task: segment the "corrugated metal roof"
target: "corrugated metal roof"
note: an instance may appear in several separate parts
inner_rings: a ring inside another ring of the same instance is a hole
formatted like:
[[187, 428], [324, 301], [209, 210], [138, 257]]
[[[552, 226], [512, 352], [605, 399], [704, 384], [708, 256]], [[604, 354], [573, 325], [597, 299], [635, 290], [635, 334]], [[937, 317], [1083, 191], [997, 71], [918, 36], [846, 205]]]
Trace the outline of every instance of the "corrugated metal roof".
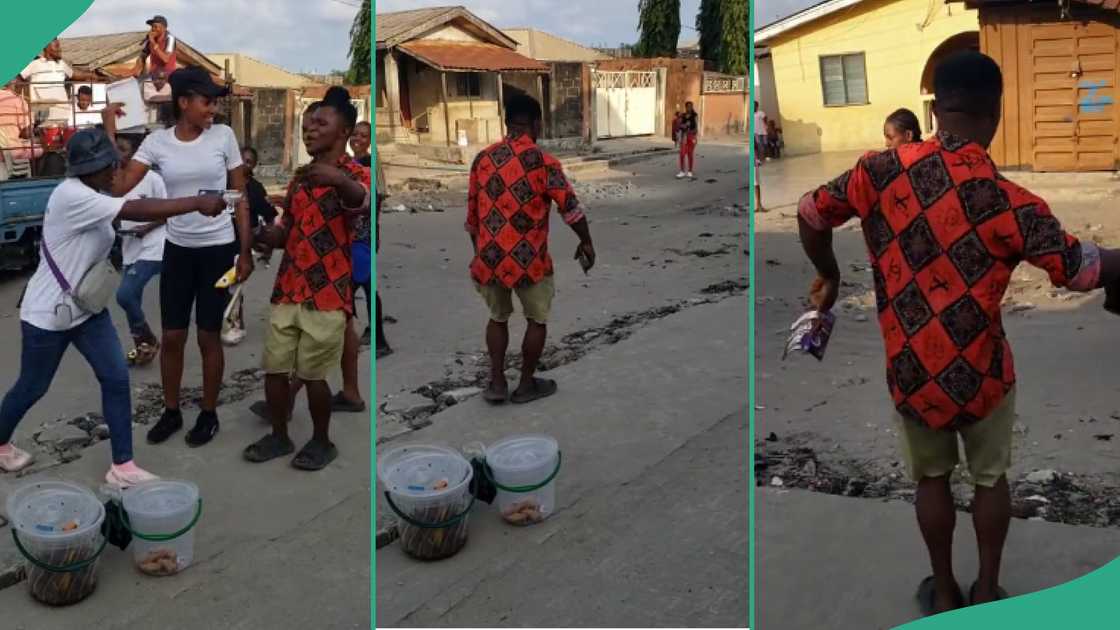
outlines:
[[548, 66], [519, 54], [514, 51], [495, 45], [482, 43], [423, 40], [414, 40], [398, 46], [402, 51], [426, 64], [439, 70], [454, 71], [513, 72], [517, 71], [532, 72], [549, 72]]
[[[112, 34], [66, 38], [59, 38], [63, 58], [73, 66], [95, 69], [133, 59], [140, 54], [147, 32], [146, 30]], [[176, 45], [179, 51], [180, 66], [186, 63], [198, 63], [213, 73], [218, 74], [222, 72], [222, 68], [204, 55], [176, 38]]]
[[450, 22], [458, 21], [460, 25], [466, 25], [483, 38], [491, 40], [494, 44], [515, 49], [518, 42], [461, 6], [445, 6], [376, 14], [375, 19], [375, 34], [378, 48], [391, 48], [418, 37], [437, 27]]

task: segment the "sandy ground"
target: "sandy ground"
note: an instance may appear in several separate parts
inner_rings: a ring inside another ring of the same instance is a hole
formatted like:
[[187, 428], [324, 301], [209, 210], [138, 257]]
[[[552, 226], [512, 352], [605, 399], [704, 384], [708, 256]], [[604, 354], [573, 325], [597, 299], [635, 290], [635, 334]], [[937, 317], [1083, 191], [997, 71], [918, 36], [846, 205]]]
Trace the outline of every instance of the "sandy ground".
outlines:
[[[795, 203], [799, 195], [852, 165], [857, 154], [826, 154], [767, 163], [762, 169], [763, 201], [773, 211], [756, 217], [757, 339], [757, 381], [756, 467], [761, 485], [804, 488], [840, 495], [910, 500], [913, 486], [904, 479], [886, 384], [882, 343], [875, 315], [872, 283], [862, 234], [854, 223], [836, 232], [835, 245], [844, 280], [836, 328], [824, 363], [802, 356], [780, 361], [789, 324], [806, 309], [805, 295], [814, 276], [796, 235]], [[1011, 472], [1016, 516], [1077, 525], [1117, 527], [1120, 523], [1116, 500], [1120, 449], [1120, 386], [1109, 376], [1115, 361], [1111, 345], [1119, 321], [1102, 310], [1103, 293], [1082, 295], [1052, 288], [1043, 272], [1023, 264], [1016, 271], [1004, 305], [1004, 321], [1014, 352], [1019, 383], [1013, 461]], [[1120, 226], [1114, 219], [1115, 184], [1103, 179], [1079, 188], [1066, 177], [1033, 175], [1021, 178], [1033, 191], [1050, 200], [1054, 212], [1068, 230], [1081, 237], [1114, 247], [1120, 240]], [[759, 567], [762, 582], [769, 572], [792, 570], [783, 557], [771, 556]], [[955, 488], [962, 509], [970, 499], [970, 488], [959, 480]], [[927, 570], [920, 563], [905, 579], [915, 584]], [[919, 545], [917, 527], [912, 528], [913, 543]], [[760, 514], [760, 533], [767, 516]]]

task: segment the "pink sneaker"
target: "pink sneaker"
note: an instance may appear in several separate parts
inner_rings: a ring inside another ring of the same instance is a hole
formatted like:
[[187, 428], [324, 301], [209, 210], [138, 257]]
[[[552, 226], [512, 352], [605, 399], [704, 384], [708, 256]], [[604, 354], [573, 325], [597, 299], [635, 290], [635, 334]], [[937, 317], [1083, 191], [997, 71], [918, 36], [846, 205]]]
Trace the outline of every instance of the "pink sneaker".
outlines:
[[107, 483], [115, 488], [122, 489], [137, 485], [146, 482], [159, 480], [159, 477], [138, 467], [133, 460], [120, 465], [112, 464], [105, 478]]
[[29, 466], [34, 460], [33, 456], [29, 453], [20, 449], [10, 443], [0, 446], [0, 470], [7, 472], [17, 472]]

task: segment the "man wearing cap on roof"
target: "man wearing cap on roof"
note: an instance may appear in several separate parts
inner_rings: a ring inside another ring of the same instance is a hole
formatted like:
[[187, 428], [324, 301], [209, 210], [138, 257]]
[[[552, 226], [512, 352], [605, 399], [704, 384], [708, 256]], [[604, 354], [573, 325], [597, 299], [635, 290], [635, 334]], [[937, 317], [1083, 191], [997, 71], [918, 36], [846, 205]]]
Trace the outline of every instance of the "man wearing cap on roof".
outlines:
[[[110, 436], [112, 464], [105, 478], [112, 487], [129, 487], [157, 477], [137, 466], [133, 458], [131, 394], [128, 369], [107, 305], [89, 296], [101, 293], [105, 278], [89, 272], [105, 262], [115, 239], [114, 223], [121, 220], [158, 221], [198, 212], [205, 216], [219, 216], [226, 210], [222, 197], [191, 194], [178, 199], [126, 199], [109, 195], [118, 174], [119, 155], [108, 135], [98, 128], [79, 131], [67, 145], [68, 168], [65, 179], [53, 191], [47, 203], [42, 228], [41, 258], [38, 268], [27, 285], [20, 306], [22, 348], [18, 378], [0, 404], [0, 471], [12, 473], [28, 467], [33, 455], [16, 447], [12, 441], [14, 431], [30, 409], [46, 394], [66, 351], [72, 344], [91, 367], [101, 388], [103, 412]], [[117, 115], [118, 107], [112, 106], [103, 113], [103, 119]]]
[[157, 15], [146, 22], [150, 29], [142, 48], [140, 57], [134, 70], [134, 76], [140, 76], [146, 73], [150, 76], [158, 75], [169, 76], [176, 68], [176, 40], [167, 30], [168, 26], [166, 18], [161, 15]]

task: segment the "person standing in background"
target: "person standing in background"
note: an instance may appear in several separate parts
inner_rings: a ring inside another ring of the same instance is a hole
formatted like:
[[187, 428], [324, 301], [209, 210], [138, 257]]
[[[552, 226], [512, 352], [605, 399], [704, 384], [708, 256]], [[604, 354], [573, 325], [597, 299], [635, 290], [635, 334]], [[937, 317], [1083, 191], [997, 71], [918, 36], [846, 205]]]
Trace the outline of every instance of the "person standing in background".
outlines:
[[759, 102], [755, 100], [754, 104], [753, 125], [753, 144], [755, 153], [761, 161], [768, 158], [767, 149], [768, 118], [763, 110], [761, 110]]
[[[160, 343], [148, 324], [143, 308], [143, 296], [146, 285], [161, 272], [166, 234], [166, 221], [143, 222], [121, 221], [123, 274], [116, 296], [117, 302], [126, 315], [135, 347], [126, 355], [130, 364], [141, 366], [148, 364], [158, 355]], [[138, 185], [123, 195], [125, 199], [167, 199], [167, 191], [162, 178], [153, 171], [148, 171]], [[124, 135], [116, 137], [116, 145], [121, 157], [121, 168], [127, 168], [137, 150], [133, 139]]]
[[679, 132], [680, 136], [679, 149], [679, 160], [680, 172], [676, 175], [677, 179], [690, 178], [694, 177], [693, 173], [696, 147], [698, 141], [699, 119], [693, 103], [690, 101], [685, 103], [685, 112], [681, 114]]

